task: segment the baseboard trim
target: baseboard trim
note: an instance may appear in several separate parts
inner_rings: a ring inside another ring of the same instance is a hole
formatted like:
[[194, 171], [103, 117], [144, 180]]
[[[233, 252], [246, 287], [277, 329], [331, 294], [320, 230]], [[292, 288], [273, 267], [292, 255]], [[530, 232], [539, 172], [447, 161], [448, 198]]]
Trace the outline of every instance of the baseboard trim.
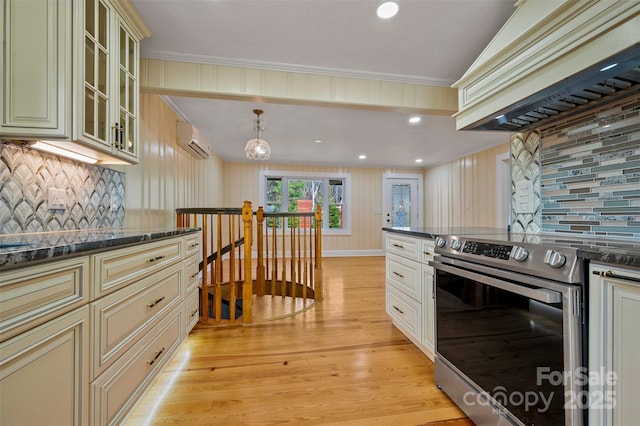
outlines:
[[376, 256], [385, 256], [385, 250], [322, 250], [323, 257], [353, 257]]

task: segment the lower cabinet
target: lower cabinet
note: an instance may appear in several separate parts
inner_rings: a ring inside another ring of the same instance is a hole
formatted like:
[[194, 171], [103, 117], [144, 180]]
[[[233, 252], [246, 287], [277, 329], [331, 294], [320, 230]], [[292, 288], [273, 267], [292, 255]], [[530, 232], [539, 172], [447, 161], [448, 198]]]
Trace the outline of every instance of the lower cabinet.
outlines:
[[433, 270], [429, 263], [433, 258], [434, 241], [395, 233], [387, 233], [386, 238], [386, 311], [390, 316], [394, 325], [433, 361], [434, 357], [434, 325]]
[[5, 341], [0, 344], [0, 425], [89, 425], [89, 339], [89, 308], [85, 305]]
[[120, 423], [159, 371], [171, 358], [198, 320], [198, 234], [190, 234], [105, 252], [6, 271], [0, 277], [0, 425], [79, 425], [107, 425]]
[[638, 402], [638, 384], [640, 380], [640, 317], [640, 270], [595, 263], [590, 264], [589, 284], [589, 414], [589, 425], [640, 425], [640, 406]]
[[125, 355], [120, 358], [95, 380], [91, 383], [92, 425], [105, 425], [118, 424], [133, 406], [155, 374], [172, 356], [181, 342], [182, 331], [184, 327], [182, 306], [176, 306], [169, 314], [163, 317], [130, 348]]

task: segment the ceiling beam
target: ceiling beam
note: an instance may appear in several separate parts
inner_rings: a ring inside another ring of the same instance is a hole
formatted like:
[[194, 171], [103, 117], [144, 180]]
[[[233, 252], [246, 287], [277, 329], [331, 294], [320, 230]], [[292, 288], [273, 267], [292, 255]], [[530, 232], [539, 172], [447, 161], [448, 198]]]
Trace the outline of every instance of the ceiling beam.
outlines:
[[435, 115], [453, 115], [457, 110], [457, 90], [446, 86], [408, 83], [297, 72], [268, 70], [263, 69], [141, 58], [140, 63], [140, 87], [142, 91], [161, 95], [182, 96], [293, 104], [365, 109], [404, 111], [411, 111]]

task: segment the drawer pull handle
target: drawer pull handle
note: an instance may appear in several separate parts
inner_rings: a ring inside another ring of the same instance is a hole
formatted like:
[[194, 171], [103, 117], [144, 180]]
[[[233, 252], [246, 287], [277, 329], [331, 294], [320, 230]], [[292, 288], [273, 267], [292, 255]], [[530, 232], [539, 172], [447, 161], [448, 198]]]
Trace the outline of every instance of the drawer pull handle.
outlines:
[[423, 252], [423, 254], [427, 256], [431, 256], [431, 253], [427, 252]]
[[191, 244], [188, 249], [190, 250], [194, 249], [199, 246], [199, 243], [193, 243], [195, 244]]
[[395, 271], [391, 271], [394, 272], [392, 273], [401, 278], [405, 278], [403, 277], [405, 276]]
[[200, 273], [195, 273], [190, 276], [192, 279], [196, 278], [199, 274]]
[[192, 317], [196, 315], [198, 313], [198, 309], [195, 309], [195, 310], [191, 312], [190, 316]]
[[393, 243], [392, 246], [402, 249], [406, 248], [405, 247], [399, 244]]
[[164, 296], [157, 299], [153, 302], [149, 304], [147, 304], [148, 308], [152, 308], [161, 302], [166, 298]]
[[156, 353], [152, 360], [147, 361], [147, 364], [151, 366], [152, 365], [153, 365], [160, 356], [165, 350], [164, 346], [161, 350]]
[[629, 276], [621, 275], [611, 271], [593, 271], [593, 275], [598, 275], [602, 277], [606, 277], [613, 278], [630, 281], [635, 282], [640, 282], [640, 279], [638, 278], [633, 277]]
[[401, 309], [394, 305], [393, 304], [393, 308], [401, 314], [405, 314], [404, 313]]
[[163, 259], [167, 256], [162, 255], [161, 256], [157, 256], [154, 258], [148, 259], [148, 263], [152, 263], [159, 260]]

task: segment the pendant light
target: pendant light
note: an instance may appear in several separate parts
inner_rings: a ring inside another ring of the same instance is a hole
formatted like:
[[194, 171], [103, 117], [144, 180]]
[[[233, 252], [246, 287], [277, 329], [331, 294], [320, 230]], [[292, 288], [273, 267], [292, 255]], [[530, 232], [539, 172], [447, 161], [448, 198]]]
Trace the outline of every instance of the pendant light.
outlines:
[[245, 147], [245, 151], [247, 158], [255, 160], [268, 160], [271, 154], [271, 149], [269, 143], [261, 138], [262, 132], [264, 129], [259, 116], [265, 112], [259, 109], [252, 110], [256, 115], [256, 119], [254, 129], [257, 133], [257, 137], [248, 141]]

